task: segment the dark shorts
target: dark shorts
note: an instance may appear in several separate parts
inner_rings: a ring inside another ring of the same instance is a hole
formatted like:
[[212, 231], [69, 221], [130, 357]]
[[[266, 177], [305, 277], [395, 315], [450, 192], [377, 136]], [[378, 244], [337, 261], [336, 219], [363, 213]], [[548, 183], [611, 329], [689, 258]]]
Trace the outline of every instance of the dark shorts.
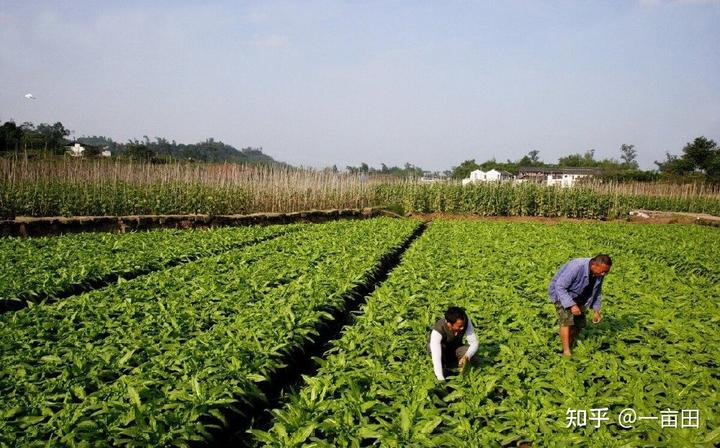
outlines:
[[[442, 355], [442, 364], [444, 369], [453, 368], [457, 368], [458, 366], [459, 359], [463, 357], [469, 348], [469, 345], [466, 344], [454, 349], [443, 350]], [[470, 365], [479, 366], [479, 356], [473, 356], [469, 361]], [[426, 347], [428, 355], [431, 353], [429, 343]]]
[[558, 321], [560, 326], [575, 327], [579, 330], [586, 326], [586, 319], [584, 311], [580, 316], [574, 316], [569, 309], [564, 308], [560, 302], [556, 302], [554, 303], [558, 317]]

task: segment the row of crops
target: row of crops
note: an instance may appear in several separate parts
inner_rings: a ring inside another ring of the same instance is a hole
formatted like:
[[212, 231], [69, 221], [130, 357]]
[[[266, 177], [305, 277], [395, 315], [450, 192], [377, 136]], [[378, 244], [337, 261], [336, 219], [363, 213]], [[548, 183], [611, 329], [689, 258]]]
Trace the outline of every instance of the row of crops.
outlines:
[[305, 227], [267, 241], [212, 256], [44, 305], [2, 315], [0, 319], [0, 395], [2, 402], [0, 445], [56, 445], [151, 446], [182, 445], [209, 438], [213, 429], [223, 426], [227, 414], [261, 402], [263, 395], [258, 386], [282, 366], [287, 354], [301, 347], [314, 336], [334, 310], [342, 310], [350, 292], [378, 271], [385, 256], [407, 241], [420, 224], [413, 221], [378, 219], [359, 222], [339, 222]]
[[[720, 364], [719, 267], [705, 263], [720, 250], [716, 230], [698, 227], [565, 224], [560, 225], [448, 222], [435, 222], [409, 250], [387, 281], [372, 294], [354, 325], [346, 330], [316, 375], [275, 414], [275, 425], [268, 431], [254, 431], [255, 443], [277, 446], [512, 446], [529, 441], [535, 446], [712, 446], [720, 442]], [[561, 358], [554, 309], [546, 297], [546, 284], [558, 266], [573, 257], [601, 252], [613, 253], [615, 264], [604, 288], [604, 321], [586, 331], [571, 359]], [[480, 339], [479, 365], [441, 385], [435, 380], [425, 348], [429, 328], [450, 304], [466, 307]], [[591, 409], [603, 409], [608, 420], [597, 429], [594, 424], [568, 428], [568, 409], [590, 414]], [[685, 411], [698, 411], [697, 427], [662, 427], [660, 414], [674, 412], [676, 417]], [[617, 417], [628, 407], [644, 418], [622, 428]], [[699, 274], [673, 262], [682, 254], [691, 266], [704, 266]]]
[[122, 278], [127, 278], [236, 248], [295, 230], [296, 226], [222, 228], [210, 230], [158, 230], [138, 233], [116, 234], [103, 233], [66, 235], [61, 237], [25, 238], [0, 238], [0, 309], [10, 307], [13, 303], [22, 302], [36, 303], [48, 299], [54, 299], [85, 289], [92, 289], [102, 284]]
[[624, 217], [633, 209], [705, 213], [720, 215], [720, 201], [717, 194], [688, 194], [681, 185], [664, 194], [627, 192], [622, 185], [600, 189], [592, 186], [564, 188], [527, 183], [518, 185], [495, 183], [464, 186], [451, 183], [427, 184], [413, 182], [369, 184], [347, 177], [343, 182], [333, 179], [313, 179], [310, 184], [300, 183], [303, 187], [293, 187], [296, 181], [292, 179], [277, 180], [268, 185], [250, 184], [205, 185], [200, 183], [155, 181], [147, 184], [115, 181], [66, 182], [46, 179], [11, 182], [0, 178], [0, 218], [12, 219], [18, 216], [55, 216], [163, 214], [198, 214], [221, 215], [272, 211], [283, 212], [328, 208], [341, 208], [370, 206], [400, 208], [407, 212], [430, 212], [469, 213], [487, 216], [559, 216], [590, 219]]
[[376, 200], [378, 204], [398, 206], [405, 211], [427, 213], [439, 212], [446, 213], [475, 214], [485, 216], [534, 216], [603, 219], [608, 218], [627, 217], [630, 210], [639, 209], [704, 213], [720, 215], [720, 201], [717, 197], [693, 195], [668, 195], [630, 194], [622, 192], [620, 187], [618, 192], [602, 192], [590, 186], [570, 188], [564, 188], [527, 183], [516, 185], [508, 183], [489, 183], [464, 186], [451, 184], [414, 184], [380, 185], [375, 188]]
[[[525, 441], [537, 446], [712, 446], [720, 443], [720, 332], [720, 281], [718, 230], [702, 226], [435, 221], [414, 242], [320, 361], [317, 372], [305, 377], [272, 413], [269, 425], [261, 423], [242, 436], [242, 444], [262, 446], [514, 446]], [[321, 224], [126, 235], [82, 235], [32, 240], [0, 239], [0, 256], [11, 270], [2, 280], [6, 298], [32, 297], [27, 291], [64, 291], [71, 285], [92, 285], [90, 277], [141, 271], [146, 274], [66, 297], [47, 292], [57, 300], [0, 315], [0, 446], [203, 446], [232, 428], [237, 416], [249, 423], [266, 412], [265, 392], [295, 355], [327, 336], [321, 333], [330, 319], [345, 312], [360, 286], [374, 282], [390, 254], [397, 254], [420, 230], [419, 222], [381, 218]], [[555, 311], [546, 296], [547, 283], [559, 265], [572, 258], [601, 252], [612, 254], [615, 264], [604, 286], [603, 321], [584, 330], [572, 359], [561, 358]], [[466, 307], [479, 336], [478, 364], [443, 383], [436, 381], [425, 346], [430, 327], [450, 304]], [[697, 426], [664, 427], [651, 417], [680, 410], [697, 412]], [[608, 418], [599, 425], [570, 426], [567, 413], [603, 409]], [[628, 407], [644, 418], [621, 426], [618, 415]], [[34, 275], [21, 281], [24, 269]]]

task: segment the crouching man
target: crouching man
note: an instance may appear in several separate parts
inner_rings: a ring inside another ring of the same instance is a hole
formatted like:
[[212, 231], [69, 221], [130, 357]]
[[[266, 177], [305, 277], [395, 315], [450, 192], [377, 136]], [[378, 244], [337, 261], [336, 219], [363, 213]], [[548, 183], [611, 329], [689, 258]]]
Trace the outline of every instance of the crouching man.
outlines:
[[[451, 369], [459, 368], [461, 373], [467, 363], [472, 359], [478, 348], [478, 341], [473, 326], [464, 309], [452, 306], [446, 311], [444, 319], [439, 319], [433, 326], [429, 337], [428, 350], [431, 355], [434, 373], [439, 381], [444, 381], [446, 372]], [[463, 345], [463, 337], [467, 338], [468, 345]]]

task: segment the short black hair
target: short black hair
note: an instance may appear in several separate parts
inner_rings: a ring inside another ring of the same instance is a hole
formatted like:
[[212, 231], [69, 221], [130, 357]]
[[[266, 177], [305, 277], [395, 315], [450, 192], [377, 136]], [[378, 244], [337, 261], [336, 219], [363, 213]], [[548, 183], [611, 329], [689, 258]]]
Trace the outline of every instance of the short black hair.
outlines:
[[456, 306], [450, 306], [445, 313], [445, 320], [449, 323], [454, 324], [458, 319], [462, 319], [465, 322], [467, 322], [467, 315], [464, 309]]
[[603, 265], [612, 266], [612, 261], [610, 256], [606, 254], [599, 254], [592, 258], [591, 261], [594, 264], [598, 264]]

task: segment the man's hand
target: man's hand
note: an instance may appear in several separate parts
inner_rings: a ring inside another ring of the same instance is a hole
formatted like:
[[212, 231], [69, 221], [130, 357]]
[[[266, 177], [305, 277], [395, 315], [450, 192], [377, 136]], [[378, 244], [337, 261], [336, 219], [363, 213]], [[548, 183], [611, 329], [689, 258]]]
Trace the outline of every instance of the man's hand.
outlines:
[[592, 321], [593, 324], [597, 324], [602, 320], [601, 315], [599, 311], [594, 311], [594, 313]]
[[463, 371], [465, 366], [468, 361], [468, 360], [467, 356], [463, 356], [458, 360], [459, 370], [461, 372]]
[[582, 309], [577, 305], [573, 305], [570, 309], [571, 313], [576, 316], [580, 316], [582, 313]]

